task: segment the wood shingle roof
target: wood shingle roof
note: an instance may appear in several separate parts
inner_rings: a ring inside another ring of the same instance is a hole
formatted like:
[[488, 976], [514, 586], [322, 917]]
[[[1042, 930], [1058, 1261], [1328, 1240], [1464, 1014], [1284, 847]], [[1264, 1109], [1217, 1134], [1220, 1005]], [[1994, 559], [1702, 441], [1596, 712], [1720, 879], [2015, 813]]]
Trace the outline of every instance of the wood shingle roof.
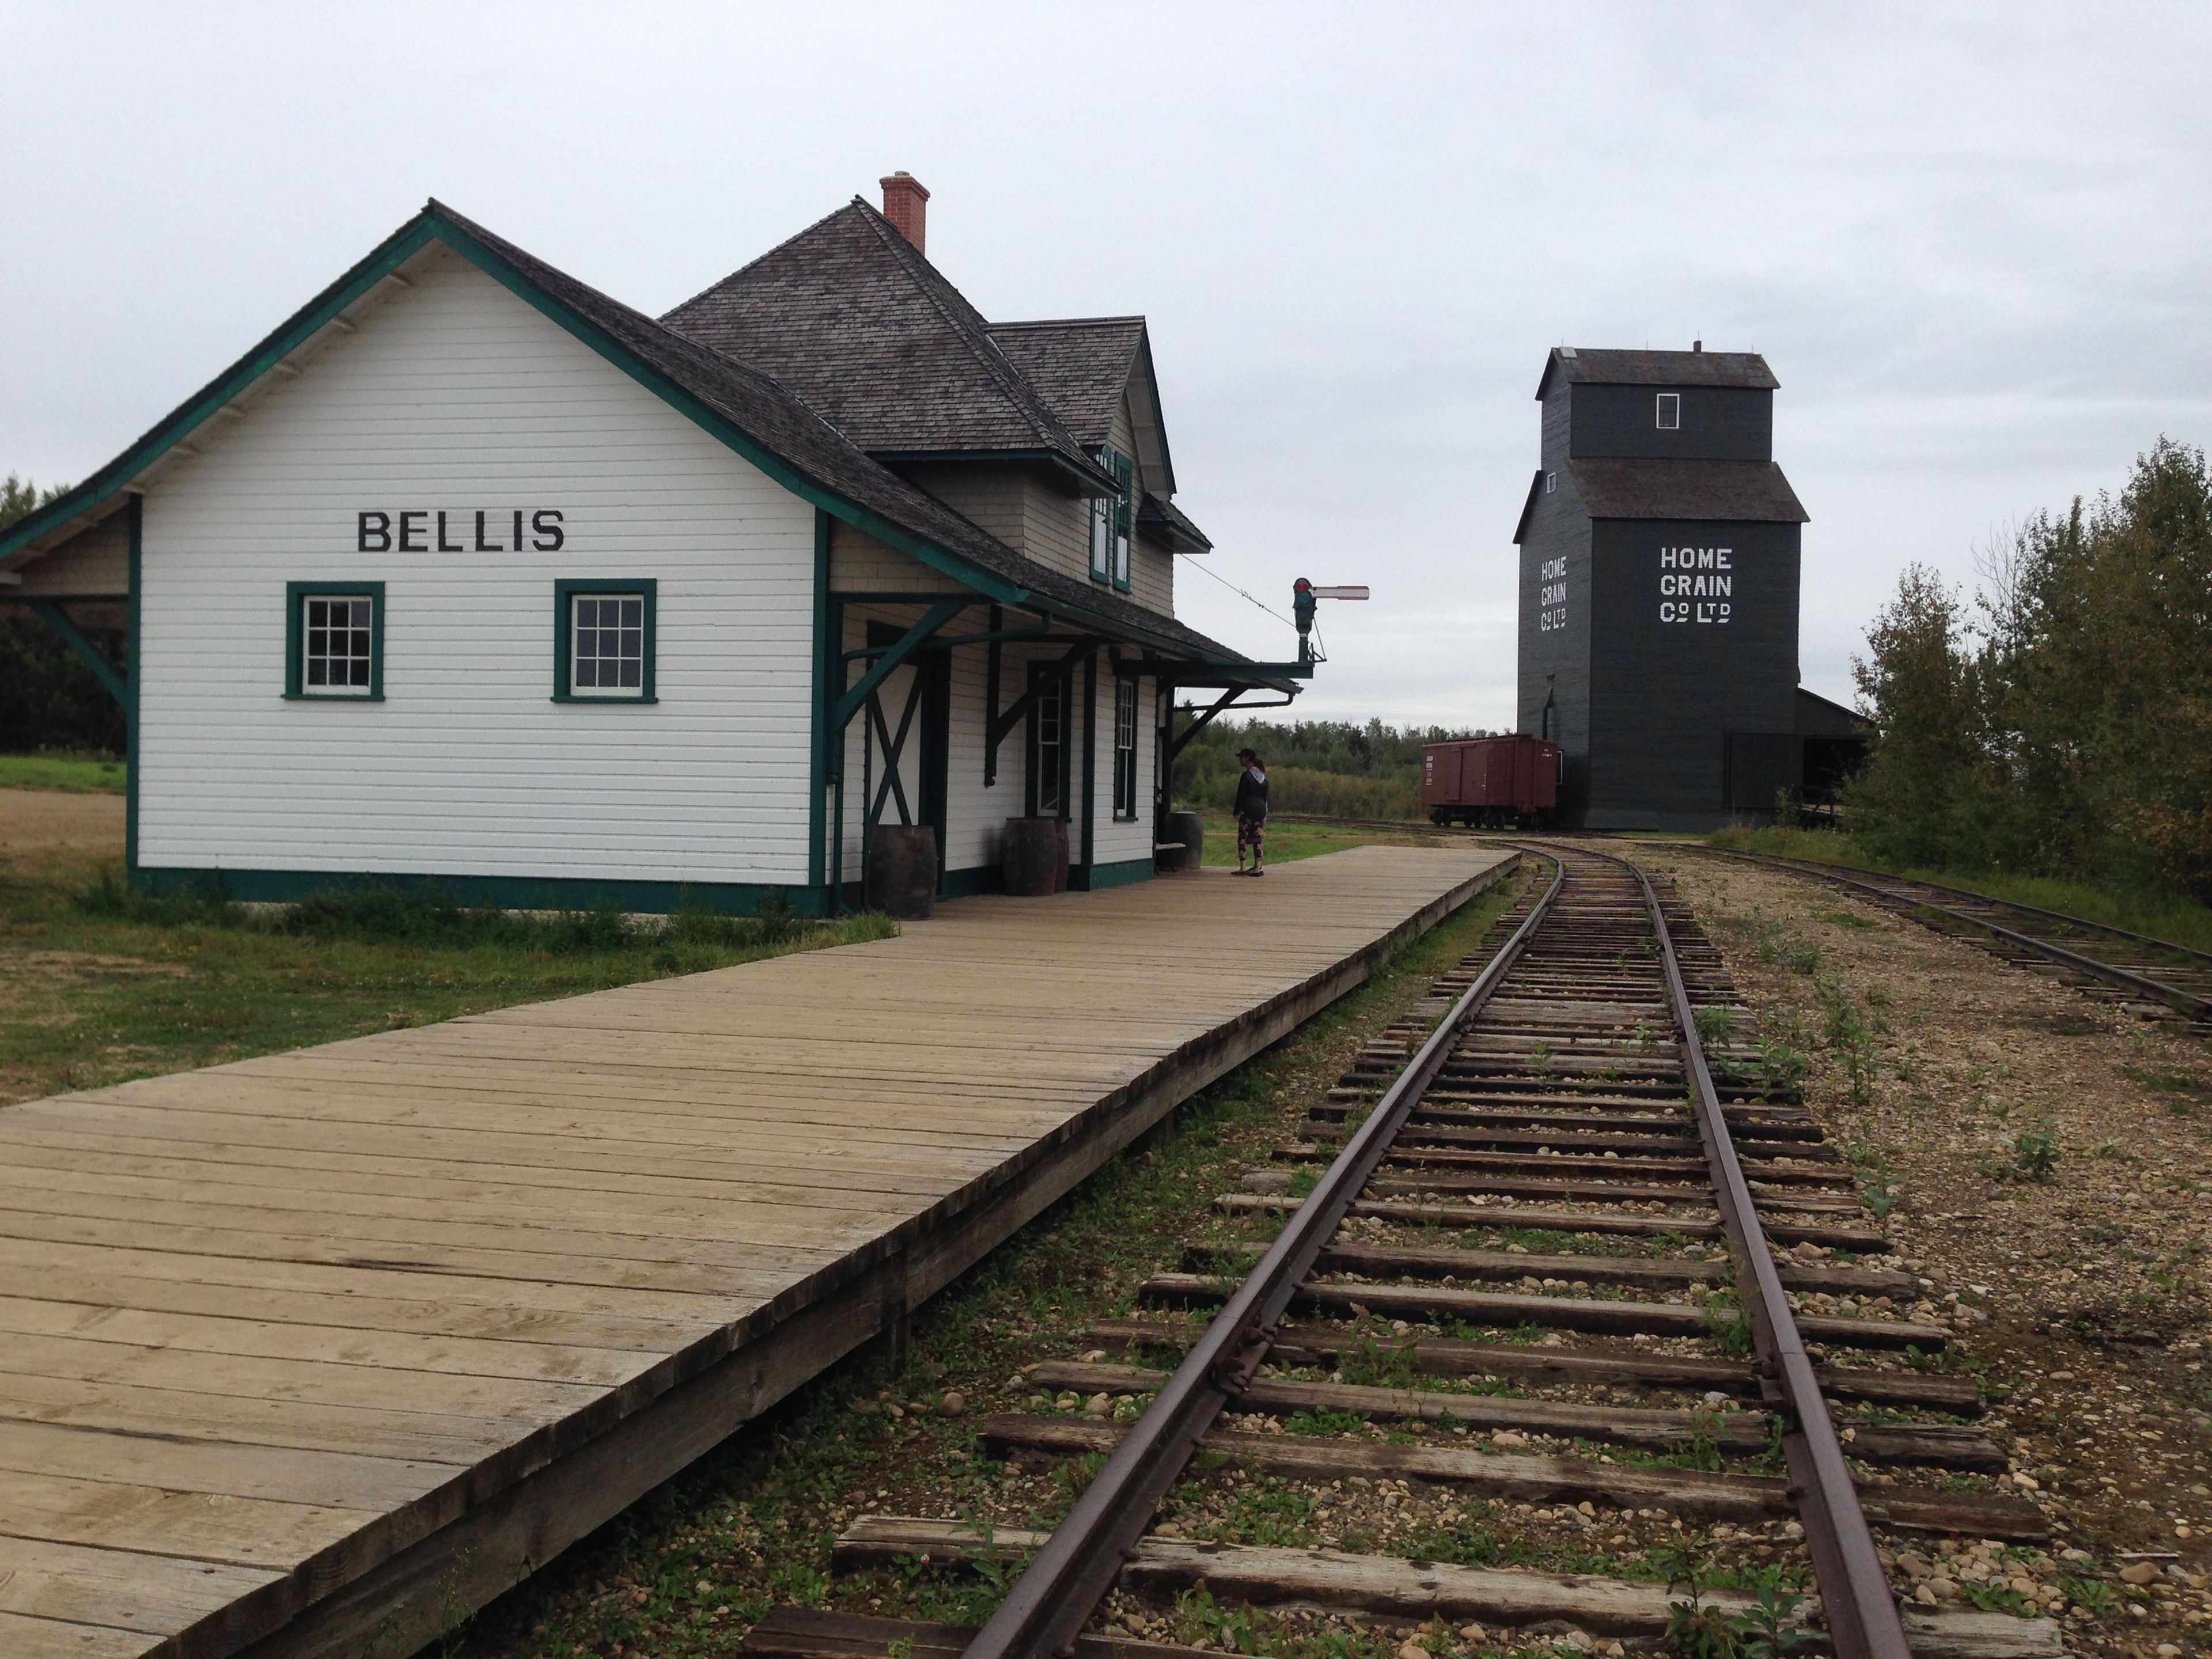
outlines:
[[1555, 348], [1550, 354], [1535, 396], [1540, 401], [1556, 384], [1638, 385], [1662, 387], [1717, 386], [1775, 390], [1779, 384], [1761, 355], [1754, 353], [1605, 349]]
[[988, 325], [990, 337], [1085, 447], [1095, 449], [1108, 443], [1114, 420], [1131, 378], [1146, 332], [1145, 319], [1134, 316], [1005, 323]]
[[1806, 523], [1810, 519], [1778, 465], [1771, 461], [1647, 458], [1571, 459], [1567, 464], [1584, 510], [1594, 519], [1785, 522]]
[[747, 364], [781, 381], [862, 450], [878, 455], [1030, 455], [1051, 461], [1103, 492], [1115, 487], [1080, 441], [994, 340], [987, 320], [879, 212], [858, 198], [666, 313], [665, 325], [726, 358]]

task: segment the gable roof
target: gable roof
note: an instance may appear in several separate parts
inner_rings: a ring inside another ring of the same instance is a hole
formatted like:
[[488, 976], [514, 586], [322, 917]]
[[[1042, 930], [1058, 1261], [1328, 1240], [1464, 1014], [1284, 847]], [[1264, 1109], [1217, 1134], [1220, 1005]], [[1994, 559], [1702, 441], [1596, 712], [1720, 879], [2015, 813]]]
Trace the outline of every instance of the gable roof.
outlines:
[[727, 357], [754, 366], [796, 392], [856, 446], [873, 454], [934, 456], [975, 453], [1034, 457], [1061, 469], [1096, 494], [1115, 485], [993, 339], [985, 319], [887, 219], [859, 198], [664, 315], [665, 325]]
[[1867, 716], [1802, 686], [1796, 688], [1795, 701], [1795, 730], [1801, 736], [1864, 738], [1874, 733], [1874, 724]]
[[1146, 331], [1142, 317], [1117, 317], [989, 324], [989, 336], [1008, 361], [1027, 379], [1080, 444], [1093, 449], [1106, 443]]
[[1130, 398], [1132, 422], [1141, 461], [1165, 494], [1173, 494], [1175, 482], [1145, 318], [1139, 316], [1020, 321], [990, 325], [990, 337], [1085, 447], [1094, 451], [1109, 442], [1115, 416], [1126, 394]]
[[1139, 530], [1194, 553], [1210, 552], [1213, 544], [1188, 516], [1168, 499], [1148, 491], [1143, 495], [1136, 515]]
[[1651, 520], [1804, 523], [1810, 520], [1778, 465], [1771, 461], [1645, 459], [1570, 459], [1566, 464], [1584, 509], [1591, 519]]
[[1030, 561], [868, 456], [775, 379], [726, 357], [548, 264], [434, 201], [237, 362], [82, 483], [0, 532], [0, 560], [109, 503], [193, 431], [435, 241], [465, 258], [788, 489], [836, 517], [1006, 604], [1048, 607], [1121, 637], [1152, 641], [1224, 665], [1249, 660], [1177, 622]]
[[1774, 390], [1780, 385], [1762, 356], [1754, 353], [1598, 349], [1559, 347], [1551, 352], [1534, 397], [1542, 401], [1556, 384], [1633, 385], [1664, 387], [1716, 386]]

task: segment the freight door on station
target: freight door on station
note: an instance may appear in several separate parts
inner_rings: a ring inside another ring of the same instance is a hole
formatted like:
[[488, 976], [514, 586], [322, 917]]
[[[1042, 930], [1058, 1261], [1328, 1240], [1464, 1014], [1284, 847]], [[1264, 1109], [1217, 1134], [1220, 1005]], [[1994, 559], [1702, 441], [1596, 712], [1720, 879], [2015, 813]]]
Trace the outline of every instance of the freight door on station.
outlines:
[[[863, 855], [877, 823], [927, 824], [935, 830], [940, 882], [945, 867], [947, 772], [950, 702], [950, 659], [947, 652], [920, 650], [884, 678], [862, 713]], [[903, 631], [892, 625], [871, 622], [868, 643], [874, 647], [895, 643]]]

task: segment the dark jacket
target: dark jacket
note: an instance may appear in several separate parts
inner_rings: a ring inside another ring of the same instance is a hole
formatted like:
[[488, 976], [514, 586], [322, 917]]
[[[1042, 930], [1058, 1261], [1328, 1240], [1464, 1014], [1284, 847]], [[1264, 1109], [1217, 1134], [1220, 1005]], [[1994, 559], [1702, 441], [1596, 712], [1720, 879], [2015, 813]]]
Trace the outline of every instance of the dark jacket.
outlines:
[[1234, 814], [1239, 818], [1263, 822], [1268, 814], [1268, 787], [1263, 773], [1255, 774], [1254, 768], [1241, 769], [1234, 803]]

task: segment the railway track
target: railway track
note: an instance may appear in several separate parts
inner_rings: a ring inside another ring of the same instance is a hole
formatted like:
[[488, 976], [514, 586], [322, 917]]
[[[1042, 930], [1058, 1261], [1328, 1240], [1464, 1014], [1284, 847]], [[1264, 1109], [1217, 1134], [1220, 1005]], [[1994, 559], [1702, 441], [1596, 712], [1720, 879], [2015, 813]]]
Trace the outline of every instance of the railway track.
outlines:
[[[1845, 1659], [2033, 1659], [2063, 1651], [2051, 1619], [1899, 1605], [1885, 1564], [1917, 1538], [1959, 1534], [2033, 1551], [2051, 1541], [2051, 1523], [1978, 1425], [1978, 1386], [1945, 1363], [1951, 1334], [1862, 1210], [1848, 1167], [1795, 1096], [1770, 1085], [1722, 961], [1667, 885], [1604, 854], [1549, 847], [1554, 872], [1422, 1006], [1370, 1045], [1273, 1162], [1216, 1206], [1258, 1226], [1283, 1218], [1273, 1238], [1157, 1274], [1142, 1287], [1140, 1316], [1094, 1326], [1083, 1357], [1030, 1366], [1031, 1409], [979, 1420], [981, 1450], [1018, 1463], [1095, 1468], [1063, 1522], [1048, 1536], [913, 1516], [861, 1516], [838, 1540], [836, 1565], [854, 1573], [926, 1561], [1022, 1573], [980, 1632], [785, 1609], [746, 1638], [755, 1659], [1173, 1654], [1161, 1613], [1191, 1595], [1414, 1633], [1440, 1653], [1553, 1645], [1688, 1645], [1683, 1607], [1737, 1632], [1792, 1626]], [[1744, 1541], [1759, 1568], [1690, 1592], [1698, 1533]], [[1256, 1538], [1232, 1497], [1264, 1489], [1315, 1526], [1302, 1537]], [[1561, 1530], [1642, 1571], [1541, 1571]], [[1191, 1525], [1157, 1527], [1162, 1500], [1210, 1485], [1224, 1501], [1176, 1499]], [[1432, 1519], [1394, 1538], [1390, 1514]], [[1793, 1568], [1810, 1569], [1805, 1601], [1788, 1588]]]
[[2181, 1017], [2197, 1036], [2212, 1036], [2212, 954], [2076, 917], [1923, 880], [1768, 855], [1699, 847], [1707, 854], [1803, 875], [1978, 945], [2018, 966], [2057, 975], [2093, 997]]

